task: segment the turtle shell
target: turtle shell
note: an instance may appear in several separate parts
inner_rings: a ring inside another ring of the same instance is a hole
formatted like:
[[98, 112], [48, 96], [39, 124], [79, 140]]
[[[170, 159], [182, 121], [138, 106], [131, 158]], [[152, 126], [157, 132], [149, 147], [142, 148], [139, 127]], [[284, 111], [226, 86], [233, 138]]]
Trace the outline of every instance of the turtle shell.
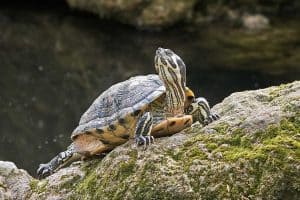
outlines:
[[[163, 94], [166, 90], [163, 84], [158, 75], [152, 74], [150, 75], [133, 77], [125, 81], [115, 84], [105, 91], [98, 97], [81, 117], [78, 127], [73, 131], [71, 138], [74, 139], [74, 137], [87, 132], [94, 129], [101, 129], [117, 122], [121, 119], [125, 119], [128, 115], [138, 115], [138, 112], [143, 108], [144, 108]], [[131, 124], [132, 122], [126, 122]]]

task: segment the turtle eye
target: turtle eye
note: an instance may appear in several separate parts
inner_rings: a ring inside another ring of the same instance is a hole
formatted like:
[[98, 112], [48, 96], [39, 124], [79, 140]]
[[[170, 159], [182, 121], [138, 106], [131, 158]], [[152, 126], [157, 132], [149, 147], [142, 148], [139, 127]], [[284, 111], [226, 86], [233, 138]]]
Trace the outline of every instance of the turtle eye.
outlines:
[[186, 98], [190, 101], [192, 101], [194, 98], [194, 96], [189, 96]]
[[174, 59], [168, 59], [168, 61], [173, 69], [176, 69], [177, 67], [176, 63], [172, 60]]

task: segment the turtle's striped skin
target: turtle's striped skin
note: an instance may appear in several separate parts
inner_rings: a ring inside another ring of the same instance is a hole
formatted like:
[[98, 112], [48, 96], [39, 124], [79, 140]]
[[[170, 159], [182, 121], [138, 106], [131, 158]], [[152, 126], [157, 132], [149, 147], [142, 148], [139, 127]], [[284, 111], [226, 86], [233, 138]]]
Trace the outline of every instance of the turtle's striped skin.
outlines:
[[70, 161], [80, 158], [99, 154], [111, 150], [117, 146], [122, 144], [134, 137], [137, 144], [149, 144], [153, 141], [153, 137], [158, 137], [171, 135], [184, 129], [192, 125], [193, 119], [206, 119], [211, 116], [209, 106], [206, 100], [204, 101], [198, 99], [195, 101], [194, 93], [186, 87], [186, 78], [185, 65], [179, 56], [169, 49], [158, 48], [155, 58], [155, 67], [158, 75], [154, 74], [143, 76], [137, 76], [116, 84], [112, 86], [101, 94], [81, 117], [79, 124], [72, 133], [71, 138], [73, 142], [66, 151], [60, 153], [47, 164], [41, 164], [38, 170], [39, 177], [44, 177], [49, 175]]

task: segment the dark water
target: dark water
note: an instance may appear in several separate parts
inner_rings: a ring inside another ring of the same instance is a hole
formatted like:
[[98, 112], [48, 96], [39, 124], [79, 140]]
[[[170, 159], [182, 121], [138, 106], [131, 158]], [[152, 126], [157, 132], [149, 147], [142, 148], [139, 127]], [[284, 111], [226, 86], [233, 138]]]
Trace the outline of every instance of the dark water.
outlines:
[[[39, 163], [46, 162], [59, 152], [65, 149], [70, 142], [69, 135], [76, 126], [81, 115], [98, 95], [111, 85], [135, 75], [142, 74], [154, 73], [153, 60], [155, 49], [159, 46], [171, 48], [183, 58], [187, 66], [188, 85], [199, 95], [206, 97], [213, 106], [234, 91], [262, 88], [272, 85], [276, 85], [299, 79], [298, 55], [300, 43], [299, 37], [284, 45], [289, 56], [293, 58], [289, 63], [280, 55], [274, 57], [275, 61], [265, 57], [264, 52], [270, 49], [248, 49], [231, 41], [236, 41], [235, 35], [222, 27], [202, 27], [195, 30], [185, 26], [174, 27], [163, 32], [143, 32], [119, 24], [99, 21], [97, 17], [71, 12], [67, 8], [59, 9], [25, 9], [8, 6], [3, 6], [0, 11], [0, 160], [9, 160], [33, 174]], [[272, 67], [272, 63], [285, 62], [284, 68]], [[251, 35], [240, 33], [250, 40], [261, 35]], [[243, 60], [236, 56], [237, 52], [244, 56]], [[259, 54], [254, 57], [252, 51]]]

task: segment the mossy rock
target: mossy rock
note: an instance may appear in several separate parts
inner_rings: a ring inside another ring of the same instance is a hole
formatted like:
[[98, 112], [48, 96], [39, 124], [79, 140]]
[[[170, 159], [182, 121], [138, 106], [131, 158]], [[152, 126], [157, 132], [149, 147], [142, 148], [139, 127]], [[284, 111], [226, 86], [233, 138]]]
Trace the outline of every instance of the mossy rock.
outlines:
[[300, 80], [292, 83], [260, 90], [234, 93], [228, 97], [221, 103], [215, 106], [213, 110], [221, 115], [220, 119], [205, 127], [196, 123], [192, 127], [170, 137], [156, 139], [155, 143], [146, 149], [142, 147], [136, 147], [133, 140], [116, 148], [102, 159], [94, 159], [90, 161], [78, 162], [57, 172], [44, 180], [40, 181], [32, 179], [30, 183], [31, 190], [26, 197], [30, 199], [49, 199], [53, 198], [64, 199], [296, 199], [300, 199]]

